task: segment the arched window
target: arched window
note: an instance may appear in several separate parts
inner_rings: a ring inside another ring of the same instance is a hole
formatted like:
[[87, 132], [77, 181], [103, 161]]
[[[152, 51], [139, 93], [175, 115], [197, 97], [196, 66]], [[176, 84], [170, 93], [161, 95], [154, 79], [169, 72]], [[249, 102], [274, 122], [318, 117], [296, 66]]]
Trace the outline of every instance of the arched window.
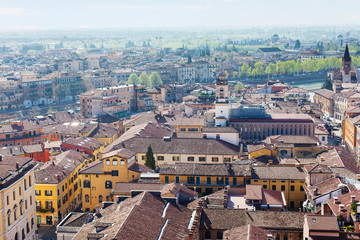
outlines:
[[26, 230], [28, 234], [30, 231], [29, 222], [27, 222], [26, 226]]
[[25, 231], [26, 230], [22, 229], [22, 239], [23, 239], [27, 238], [25, 236]]
[[205, 239], [211, 239], [211, 233], [208, 229], [205, 233]]
[[18, 233], [16, 233], [15, 236], [14, 240], [19, 240], [18, 237]]
[[83, 187], [86, 188], [90, 188], [90, 181], [86, 180], [85, 180], [83, 184]]
[[105, 188], [107, 189], [111, 189], [112, 187], [112, 182], [110, 181], [106, 181], [105, 184]]
[[89, 195], [85, 195], [85, 202], [89, 202]]
[[101, 195], [99, 195], [98, 199], [100, 204], [101, 203], [103, 202], [103, 196]]
[[217, 234], [217, 239], [223, 239], [223, 232], [222, 231], [218, 231]]

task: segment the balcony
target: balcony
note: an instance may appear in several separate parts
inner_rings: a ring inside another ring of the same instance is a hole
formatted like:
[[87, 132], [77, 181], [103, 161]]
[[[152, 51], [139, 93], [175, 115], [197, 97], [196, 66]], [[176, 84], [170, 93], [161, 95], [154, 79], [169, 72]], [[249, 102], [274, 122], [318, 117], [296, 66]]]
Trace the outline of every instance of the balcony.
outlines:
[[45, 213], [49, 212], [53, 213], [54, 212], [54, 208], [46, 209], [44, 209], [40, 207], [36, 207], [36, 211], [40, 213]]

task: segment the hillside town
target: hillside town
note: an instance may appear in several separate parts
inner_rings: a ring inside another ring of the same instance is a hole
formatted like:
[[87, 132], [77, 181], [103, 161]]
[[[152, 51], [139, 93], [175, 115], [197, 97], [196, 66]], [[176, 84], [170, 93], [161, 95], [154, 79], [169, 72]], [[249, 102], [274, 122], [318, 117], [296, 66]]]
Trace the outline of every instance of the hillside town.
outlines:
[[[299, 26], [289, 20], [291, 27], [257, 26], [254, 13], [243, 7], [229, 24], [242, 14], [251, 28], [207, 27], [192, 28], [196, 22], [212, 22], [201, 13], [216, 9], [218, 23], [235, 9], [240, 9], [237, 1], [218, 1], [228, 9], [221, 9], [216, 1], [201, 1], [200, 5], [176, 5], [172, 3], [132, 4], [89, 1], [81, 4], [65, 0], [58, 4], [18, 3], [20, 7], [8, 8], [4, 0], [0, 7], [0, 16], [15, 17], [26, 29], [15, 27], [17, 20], [9, 21], [9, 29], [2, 26], [8, 19], [0, 22], [0, 118], [0, 240], [131, 240], [135, 239], [174, 240], [360, 240], [360, 31], [356, 26], [338, 25], [315, 26], [326, 11], [321, 8], [309, 27]], [[318, 0], [311, 3], [306, 13], [300, 11], [301, 7], [293, 5], [291, 11], [266, 9], [272, 14], [268, 24], [279, 15], [296, 13], [306, 19], [317, 8]], [[121, 31], [113, 27], [123, 15], [130, 24], [141, 18], [141, 30], [120, 23]], [[42, 13], [41, 24], [51, 24], [51, 30], [26, 24], [35, 20], [38, 13]], [[158, 19], [169, 21], [169, 27], [152, 28]], [[169, 13], [180, 19], [185, 29], [176, 28]], [[347, 13], [339, 6], [338, 11], [354, 20], [358, 16]], [[144, 21], [141, 10], [148, 10], [153, 15]], [[26, 5], [35, 5], [38, 9], [27, 12]], [[131, 21], [129, 15], [134, 9], [138, 10]], [[90, 27], [96, 19], [100, 28]], [[54, 19], [61, 19], [61, 24], [53, 24]], [[90, 17], [81, 15], [93, 11]], [[177, 16], [178, 12], [190, 14]], [[77, 30], [68, 30], [69, 25]]]

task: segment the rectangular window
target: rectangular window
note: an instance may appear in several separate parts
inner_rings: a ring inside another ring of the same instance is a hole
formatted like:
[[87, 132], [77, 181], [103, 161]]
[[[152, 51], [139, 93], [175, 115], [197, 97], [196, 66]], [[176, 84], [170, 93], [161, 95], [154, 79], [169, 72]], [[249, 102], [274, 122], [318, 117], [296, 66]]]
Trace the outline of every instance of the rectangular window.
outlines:
[[290, 201], [290, 208], [293, 209], [294, 209], [295, 205], [294, 207], [294, 201]]
[[145, 155], [142, 155], [141, 158], [143, 160], [145, 160]]
[[300, 191], [304, 191], [304, 190], [303, 186], [300, 186]]
[[233, 185], [237, 185], [237, 178], [233, 178]]
[[112, 176], [119, 176], [118, 171], [119, 170], [112, 170]]
[[211, 182], [211, 177], [207, 177], [207, 184], [209, 184], [210, 186]]
[[193, 162], [194, 161], [194, 157], [188, 157], [188, 161], [192, 161]]
[[169, 183], [169, 177], [167, 176], [165, 176], [165, 183]]
[[285, 185], [281, 185], [281, 191], [285, 191]]
[[220, 134], [216, 134], [216, 139], [220, 139]]
[[276, 190], [276, 185], [272, 185], [272, 190]]
[[225, 180], [225, 185], [229, 185], [229, 178], [226, 177]]
[[182, 132], [186, 132], [186, 128], [181, 128], [180, 131]]
[[187, 177], [187, 184], [194, 184], [195, 182], [195, 181], [194, 177]]
[[16, 194], [14, 189], [13, 194], [13, 200], [17, 199], [16, 198]]
[[295, 191], [295, 186], [293, 185], [289, 186], [291, 187], [291, 191]]
[[205, 157], [199, 157], [199, 162], [205, 162], [206, 161]]
[[212, 162], [218, 162], [218, 157], [212, 157]]
[[45, 196], [52, 196], [52, 191], [50, 190], [45, 190]]
[[7, 205], [9, 205], [9, 195], [6, 196]]
[[223, 177], [217, 177], [217, 184], [219, 185], [223, 185], [224, 183], [224, 181]]
[[176, 176], [175, 178], [175, 182], [177, 183], [181, 183], [180, 182], [179, 176]]
[[22, 186], [19, 186], [19, 196], [23, 195], [22, 194]]
[[157, 160], [160, 161], [164, 161], [164, 156], [157, 156]]
[[110, 160], [108, 158], [106, 161], [106, 166], [110, 166]]
[[113, 159], [113, 166], [117, 166], [118, 164], [118, 163], [117, 159]]
[[263, 188], [266, 189], [267, 189], [267, 185], [263, 185]]
[[201, 194], [202, 193], [202, 189], [199, 187], [197, 187], [196, 190], [197, 193]]
[[179, 156], [173, 156], [172, 159], [174, 161], [179, 161]]
[[200, 177], [196, 177], [196, 184], [200, 184]]
[[46, 201], [45, 204], [45, 208], [47, 209], [51, 209], [52, 207], [52, 201]]
[[41, 196], [41, 190], [35, 190], [35, 195], [37, 196]]
[[191, 132], [198, 132], [198, 129], [196, 128], [189, 128], [188, 131]]

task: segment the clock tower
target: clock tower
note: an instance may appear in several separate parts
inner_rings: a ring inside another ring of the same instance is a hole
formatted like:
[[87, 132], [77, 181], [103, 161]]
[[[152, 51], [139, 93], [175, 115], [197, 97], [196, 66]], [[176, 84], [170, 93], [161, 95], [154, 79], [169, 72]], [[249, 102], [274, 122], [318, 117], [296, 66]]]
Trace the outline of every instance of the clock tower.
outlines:
[[224, 72], [220, 72], [216, 80], [216, 91], [215, 112], [215, 125], [218, 126], [227, 126], [227, 122], [229, 118], [230, 105], [229, 104], [229, 96], [230, 96], [228, 83], [226, 75]]

